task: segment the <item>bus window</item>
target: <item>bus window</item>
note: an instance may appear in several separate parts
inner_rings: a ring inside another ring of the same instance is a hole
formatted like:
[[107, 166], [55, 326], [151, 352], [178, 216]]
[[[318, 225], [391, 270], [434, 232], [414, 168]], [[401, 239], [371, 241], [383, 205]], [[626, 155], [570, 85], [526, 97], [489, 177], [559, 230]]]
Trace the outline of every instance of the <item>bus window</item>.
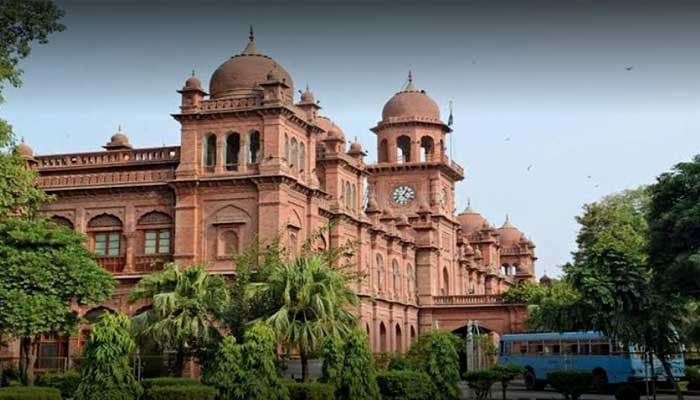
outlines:
[[502, 356], [508, 356], [511, 354], [511, 350], [513, 343], [511, 342], [503, 342], [502, 340], [501, 345], [501, 350], [500, 352]]
[[609, 355], [610, 353], [610, 346], [608, 341], [606, 339], [605, 341], [599, 340], [593, 340], [595, 341], [591, 341], [591, 350], [590, 350], [592, 355]]
[[542, 355], [544, 351], [543, 343], [539, 342], [529, 342], [528, 349], [528, 354], [533, 355]]
[[588, 341], [580, 341], [579, 344], [579, 354], [582, 355], [589, 355], [590, 353], [590, 342]]
[[513, 351], [514, 353], [524, 355], [528, 353], [528, 342], [526, 341], [515, 341], [517, 342], [513, 342]]
[[544, 346], [544, 354], [547, 355], [555, 355], [560, 354], [560, 345], [559, 341], [545, 341]]
[[623, 346], [618, 342], [611, 342], [611, 354], [622, 354], [623, 352]]
[[562, 345], [564, 349], [564, 353], [567, 354], [574, 354], [574, 355], [579, 353], [579, 348], [578, 343], [574, 342], [575, 343], [569, 342], [563, 342]]

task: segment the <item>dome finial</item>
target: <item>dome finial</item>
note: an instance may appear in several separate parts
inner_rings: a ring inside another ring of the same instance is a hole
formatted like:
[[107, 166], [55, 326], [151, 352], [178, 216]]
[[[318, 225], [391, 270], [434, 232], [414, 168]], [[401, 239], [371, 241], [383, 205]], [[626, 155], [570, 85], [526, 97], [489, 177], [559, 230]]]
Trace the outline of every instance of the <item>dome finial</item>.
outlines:
[[509, 215], [507, 212], [504, 224], [503, 223], [502, 228], [510, 228], [514, 227], [511, 222], [509, 216]]
[[249, 38], [249, 42], [245, 48], [242, 53], [242, 55], [257, 55], [258, 53], [254, 40], [254, 34], [253, 27], [254, 26], [250, 25]]
[[117, 132], [122, 132], [122, 125], [120, 124], [118, 124], [118, 127]]
[[194, 77], [195, 77], [195, 69], [192, 69], [192, 71], [191, 76]]
[[405, 91], [414, 91], [416, 90], [413, 84], [413, 78], [412, 71], [413, 70], [409, 69], [408, 74], [408, 82], [404, 90]]
[[412, 83], [413, 80], [412, 75], [412, 71], [413, 70], [409, 69], [408, 74], [408, 82], [411, 83]]
[[254, 42], [254, 32], [253, 27], [254, 26], [250, 25], [249, 32], [249, 40], [250, 42]]

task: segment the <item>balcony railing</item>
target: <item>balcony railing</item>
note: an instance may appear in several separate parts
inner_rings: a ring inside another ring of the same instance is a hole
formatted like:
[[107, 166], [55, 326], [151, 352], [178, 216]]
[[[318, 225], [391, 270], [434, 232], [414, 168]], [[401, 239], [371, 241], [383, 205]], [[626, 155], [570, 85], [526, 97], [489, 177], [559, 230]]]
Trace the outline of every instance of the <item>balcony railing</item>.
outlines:
[[96, 259], [97, 263], [110, 272], [115, 273], [119, 273], [123, 272], [125, 265], [125, 257], [121, 256], [113, 257], [106, 256], [104, 257], [97, 257]]
[[494, 304], [503, 304], [503, 299], [502, 295], [488, 294], [483, 295], [463, 295], [441, 296], [437, 296], [433, 298], [435, 305], [471, 305]]
[[142, 273], [148, 273], [162, 270], [165, 265], [173, 261], [173, 257], [170, 255], [144, 255], [142, 256], [137, 256], [135, 262], [135, 272]]
[[110, 166], [122, 164], [130, 164], [176, 162], [180, 160], [180, 147], [161, 147], [159, 148], [154, 148], [84, 153], [55, 155], [39, 156], [36, 158], [38, 162], [38, 166], [40, 170], [47, 170], [59, 168], [91, 167], [106, 166]]

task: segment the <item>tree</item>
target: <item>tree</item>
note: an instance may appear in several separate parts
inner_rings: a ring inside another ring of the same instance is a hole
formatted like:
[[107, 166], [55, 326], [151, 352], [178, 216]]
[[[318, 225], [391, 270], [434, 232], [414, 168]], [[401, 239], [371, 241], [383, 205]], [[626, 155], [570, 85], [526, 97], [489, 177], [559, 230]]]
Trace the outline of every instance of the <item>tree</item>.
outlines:
[[[26, 1], [22, 0], [0, 0], [0, 104], [4, 103], [2, 93], [5, 83], [17, 87], [21, 85], [19, 62], [30, 55], [31, 45], [35, 42], [46, 43], [50, 34], [65, 29], [58, 21], [64, 14], [51, 1], [41, 0]], [[25, 163], [14, 153], [15, 141], [11, 126], [0, 118], [0, 176], [4, 177], [0, 181], [0, 222], [11, 216], [20, 216], [33, 215], [47, 198], [43, 192], [35, 187], [35, 173], [26, 168]]]
[[344, 360], [343, 345], [343, 341], [337, 337], [330, 337], [324, 340], [323, 347], [322, 358], [323, 358], [321, 382], [330, 384], [337, 388], [338, 387]]
[[224, 400], [266, 399], [273, 400], [283, 400], [288, 398], [288, 394], [277, 372], [275, 365], [275, 335], [271, 328], [263, 324], [257, 323], [245, 332], [244, 344], [237, 344], [235, 338], [231, 336], [224, 338], [214, 359], [213, 366], [206, 370], [205, 381], [219, 391], [219, 399]]
[[131, 303], [145, 300], [153, 306], [135, 317], [136, 329], [139, 336], [152, 339], [164, 350], [172, 350], [177, 353], [172, 371], [179, 375], [183, 374], [185, 362], [191, 355], [196, 355], [201, 348], [219, 335], [216, 326], [216, 321], [228, 304], [229, 296], [223, 276], [208, 274], [203, 266], [197, 265], [182, 269], [171, 263], [163, 271], [146, 276], [138, 283], [131, 293], [129, 299]]
[[135, 350], [135, 343], [130, 334], [131, 322], [125, 315], [106, 313], [101, 318], [92, 328], [84, 352], [85, 361], [81, 368], [81, 380], [76, 392], [75, 400], [93, 400], [98, 393], [100, 399], [109, 400], [129, 400], [138, 399], [143, 391], [133, 375], [129, 359], [130, 354]]
[[450, 333], [437, 331], [432, 331], [426, 334], [421, 335], [411, 348], [408, 355], [408, 361], [412, 369], [425, 372], [431, 377], [431, 380], [439, 390], [434, 397], [437, 400], [453, 400], [459, 398], [459, 390], [458, 383], [460, 379], [459, 368], [459, 358], [457, 350], [460, 341], [458, 337]]
[[[474, 392], [474, 396], [476, 400], [484, 400], [488, 399], [491, 393], [491, 389], [494, 384], [499, 381], [500, 376], [495, 370], [488, 368], [490, 369], [485, 369], [468, 372], [464, 374], [464, 378], [468, 385]], [[503, 397], [505, 400], [505, 390]]]
[[674, 291], [685, 297], [700, 301], [700, 155], [696, 155], [692, 161], [679, 163], [672, 170], [659, 176], [656, 183], [650, 186], [649, 191], [651, 199], [648, 214], [649, 227], [650, 231], [649, 250], [650, 263], [661, 280], [657, 283], [664, 285], [670, 291]]
[[343, 353], [344, 357], [336, 396], [339, 400], [379, 400], [380, 396], [373, 356], [369, 349], [368, 340], [366, 333], [358, 329], [353, 329], [346, 337]]
[[79, 322], [76, 314], [71, 308], [71, 304], [94, 305], [107, 300], [116, 284], [110, 273], [99, 266], [84, 245], [84, 235], [43, 220], [27, 220], [9, 219], [0, 224], [0, 280], [0, 333], [22, 339], [21, 370], [23, 381], [31, 386], [34, 381], [34, 367], [38, 354], [41, 336], [53, 333], [67, 334], [73, 330]]
[[496, 365], [491, 368], [495, 373], [497, 377], [497, 381], [501, 383], [502, 395], [502, 399], [506, 400], [507, 396], [507, 388], [511, 381], [525, 373], [525, 369], [521, 366], [512, 364], [507, 364], [503, 365]]
[[321, 343], [324, 338], [345, 335], [356, 325], [356, 318], [349, 312], [348, 307], [357, 303], [357, 298], [348, 285], [349, 277], [325, 263], [323, 258], [317, 255], [303, 254], [295, 260], [273, 266], [265, 282], [253, 282], [248, 285], [248, 293], [252, 296], [262, 296], [280, 301], [281, 305], [265, 320], [275, 331], [279, 340], [290, 350], [295, 349], [299, 352], [302, 368], [302, 377], [305, 382], [309, 380], [308, 361], [309, 357], [317, 352]]

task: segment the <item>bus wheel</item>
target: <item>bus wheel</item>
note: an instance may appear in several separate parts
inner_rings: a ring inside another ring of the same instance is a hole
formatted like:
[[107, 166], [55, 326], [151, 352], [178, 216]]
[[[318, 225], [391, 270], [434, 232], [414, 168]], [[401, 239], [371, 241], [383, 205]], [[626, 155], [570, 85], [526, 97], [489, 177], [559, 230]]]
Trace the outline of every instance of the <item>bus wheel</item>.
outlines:
[[598, 368], [593, 371], [591, 386], [593, 392], [598, 393], [605, 393], [608, 388], [608, 380], [606, 372], [602, 369]]
[[527, 370], [524, 374], [524, 380], [527, 390], [538, 390], [538, 381], [537, 381], [533, 370], [529, 369], [527, 369]]

